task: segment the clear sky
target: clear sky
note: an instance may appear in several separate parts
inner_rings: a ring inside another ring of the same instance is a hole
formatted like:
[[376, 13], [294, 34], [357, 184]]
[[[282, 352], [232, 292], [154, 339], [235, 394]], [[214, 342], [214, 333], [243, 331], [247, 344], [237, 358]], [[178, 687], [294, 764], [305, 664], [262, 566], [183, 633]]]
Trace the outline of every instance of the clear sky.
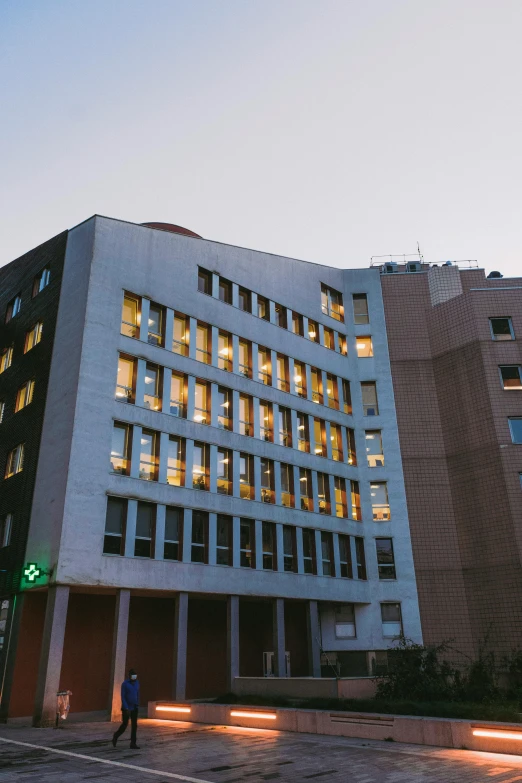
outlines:
[[522, 0], [0, 0], [0, 265], [97, 212], [133, 222], [160, 221], [179, 223], [210, 239], [342, 267], [367, 266], [372, 255], [414, 252], [418, 241], [427, 261], [475, 259], [488, 270], [498, 269], [506, 275], [522, 275], [522, 58]]

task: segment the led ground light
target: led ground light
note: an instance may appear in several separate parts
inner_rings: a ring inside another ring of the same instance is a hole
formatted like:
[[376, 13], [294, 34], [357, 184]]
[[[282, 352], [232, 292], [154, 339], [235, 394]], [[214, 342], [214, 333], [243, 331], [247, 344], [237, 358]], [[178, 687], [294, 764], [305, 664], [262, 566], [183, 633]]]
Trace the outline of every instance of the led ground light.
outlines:
[[191, 707], [173, 706], [156, 706], [156, 711], [166, 712], [173, 713], [179, 713], [190, 714], [191, 712]]
[[277, 716], [275, 713], [244, 711], [234, 710], [230, 713], [231, 717], [250, 718], [257, 719], [276, 720]]
[[501, 739], [522, 740], [522, 731], [504, 731], [484, 729], [478, 729], [471, 731], [474, 736], [493, 738], [496, 739]]

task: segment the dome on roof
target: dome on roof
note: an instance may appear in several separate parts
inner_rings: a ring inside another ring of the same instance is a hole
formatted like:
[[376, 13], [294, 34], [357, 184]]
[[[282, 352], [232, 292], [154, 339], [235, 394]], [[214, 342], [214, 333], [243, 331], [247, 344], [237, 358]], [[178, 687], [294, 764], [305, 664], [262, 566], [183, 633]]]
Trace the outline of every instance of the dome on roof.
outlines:
[[157, 229], [173, 233], [181, 234], [187, 236], [198, 238], [202, 238], [201, 236], [190, 230], [180, 226], [174, 224], [161, 222], [147, 222], [140, 224], [146, 227]]

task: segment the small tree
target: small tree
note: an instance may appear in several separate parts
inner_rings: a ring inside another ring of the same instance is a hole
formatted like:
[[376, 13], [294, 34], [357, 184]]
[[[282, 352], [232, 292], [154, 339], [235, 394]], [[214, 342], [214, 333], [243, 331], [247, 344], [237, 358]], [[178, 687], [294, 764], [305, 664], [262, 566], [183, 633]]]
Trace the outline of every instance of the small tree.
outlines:
[[378, 678], [377, 691], [377, 698], [400, 700], [431, 701], [454, 701], [456, 696], [454, 684], [459, 677], [459, 672], [445, 660], [439, 658], [448, 650], [448, 643], [444, 642], [436, 646], [419, 645], [401, 635], [396, 646], [388, 651], [388, 672]]

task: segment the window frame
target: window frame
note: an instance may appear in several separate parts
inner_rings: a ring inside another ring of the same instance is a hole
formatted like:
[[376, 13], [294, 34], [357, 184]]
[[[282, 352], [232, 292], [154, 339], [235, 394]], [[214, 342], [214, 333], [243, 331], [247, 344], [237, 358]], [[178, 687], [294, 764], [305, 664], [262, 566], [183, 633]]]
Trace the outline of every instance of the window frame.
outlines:
[[[496, 342], [511, 341], [516, 339], [511, 317], [505, 316], [496, 316], [494, 317], [489, 317], [490, 332], [492, 340]], [[506, 320], [509, 328], [509, 336], [502, 337], [495, 334], [493, 326], [493, 321], [497, 321]]]

